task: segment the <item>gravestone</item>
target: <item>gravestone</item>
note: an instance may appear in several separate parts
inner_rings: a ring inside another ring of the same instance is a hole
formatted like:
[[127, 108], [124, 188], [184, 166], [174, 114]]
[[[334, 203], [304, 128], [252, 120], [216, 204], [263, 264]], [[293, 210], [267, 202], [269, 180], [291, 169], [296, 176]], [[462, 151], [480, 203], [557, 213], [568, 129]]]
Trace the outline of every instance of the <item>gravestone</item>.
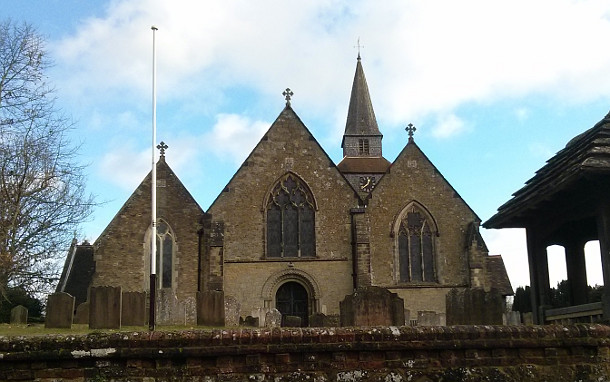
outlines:
[[393, 293], [384, 288], [378, 287], [364, 287], [356, 290], [353, 294], [346, 296], [344, 300], [340, 302], [340, 322], [341, 326], [401, 326], [405, 324], [404, 300], [395, 293]]
[[224, 296], [225, 320], [225, 326], [229, 327], [240, 326], [240, 305], [238, 301], [232, 296]]
[[75, 302], [75, 298], [67, 293], [61, 292], [49, 294], [47, 301], [45, 324], [45, 328], [71, 328], [73, 320]]
[[10, 323], [13, 324], [27, 324], [28, 316], [28, 309], [21, 305], [17, 305], [19, 306], [16, 306], [11, 309], [10, 318]]
[[282, 315], [280, 311], [276, 309], [271, 309], [266, 313], [265, 320], [265, 327], [272, 328], [281, 326]]
[[418, 311], [418, 326], [440, 326], [441, 324], [441, 316], [437, 313], [433, 311]]
[[75, 315], [73, 323], [76, 324], [88, 324], [89, 322], [89, 302], [83, 302], [77, 306]]
[[301, 327], [302, 325], [302, 321], [301, 317], [288, 315], [284, 315], [286, 316], [283, 316], [283, 325], [281, 326], [288, 327]]
[[196, 298], [187, 298], [181, 301], [177, 297], [174, 291], [169, 288], [163, 288], [156, 291], [156, 303], [155, 307], [156, 323], [158, 325], [195, 325], [198, 319], [197, 316], [197, 303]]
[[225, 326], [225, 310], [224, 291], [205, 291], [203, 292], [197, 292], [197, 325], [208, 326]]
[[504, 313], [503, 318], [503, 324], [506, 325], [520, 325], [521, 323], [521, 316], [520, 312], [516, 311], [509, 311]]
[[257, 317], [248, 316], [244, 318], [246, 319], [240, 319], [240, 324], [244, 326], [258, 328], [259, 326], [259, 318]]
[[503, 299], [499, 292], [495, 290], [487, 292], [481, 288], [471, 288], [462, 289], [454, 288], [446, 295], [446, 317], [447, 325], [502, 325], [504, 308]]
[[325, 314], [318, 312], [315, 313], [309, 316], [309, 326], [312, 327], [324, 327], [328, 326], [327, 323], [327, 318]]
[[120, 329], [121, 325], [121, 316], [122, 298], [121, 287], [101, 286], [96, 287], [91, 287], [89, 293], [89, 329]]
[[146, 292], [138, 292], [133, 291], [129, 292], [122, 292], [121, 326], [143, 326], [147, 324], [146, 297]]

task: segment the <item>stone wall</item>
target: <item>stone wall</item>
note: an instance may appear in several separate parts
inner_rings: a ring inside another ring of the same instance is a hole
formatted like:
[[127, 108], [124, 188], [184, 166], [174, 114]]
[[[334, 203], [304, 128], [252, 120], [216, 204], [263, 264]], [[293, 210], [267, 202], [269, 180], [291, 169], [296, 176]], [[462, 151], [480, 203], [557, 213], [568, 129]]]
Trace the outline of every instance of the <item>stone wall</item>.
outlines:
[[598, 325], [577, 325], [573, 326], [495, 326], [336, 328], [248, 329], [166, 332], [99, 333], [86, 335], [0, 337], [0, 380], [79, 381], [85, 380], [106, 381], [243, 381], [415, 381], [493, 381], [497, 382], [572, 381], [607, 381], [610, 374], [610, 327]]

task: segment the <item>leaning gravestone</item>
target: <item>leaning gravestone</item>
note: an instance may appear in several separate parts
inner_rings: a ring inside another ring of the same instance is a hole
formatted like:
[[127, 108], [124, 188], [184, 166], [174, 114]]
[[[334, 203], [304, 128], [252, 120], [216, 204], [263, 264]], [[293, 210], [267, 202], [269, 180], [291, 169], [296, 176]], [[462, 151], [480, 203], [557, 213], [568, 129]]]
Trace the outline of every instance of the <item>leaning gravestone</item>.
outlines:
[[146, 325], [146, 292], [122, 292], [121, 326], [142, 326]]
[[21, 305], [17, 305], [19, 306], [16, 306], [11, 309], [10, 322], [12, 324], [27, 324], [28, 314], [28, 309]]
[[121, 325], [121, 312], [122, 300], [121, 287], [99, 286], [99, 287], [90, 287], [89, 324], [89, 329], [120, 329]]
[[69, 294], [64, 292], [59, 292], [48, 295], [45, 322], [45, 328], [66, 328], [70, 329], [72, 324], [75, 304], [75, 298]]

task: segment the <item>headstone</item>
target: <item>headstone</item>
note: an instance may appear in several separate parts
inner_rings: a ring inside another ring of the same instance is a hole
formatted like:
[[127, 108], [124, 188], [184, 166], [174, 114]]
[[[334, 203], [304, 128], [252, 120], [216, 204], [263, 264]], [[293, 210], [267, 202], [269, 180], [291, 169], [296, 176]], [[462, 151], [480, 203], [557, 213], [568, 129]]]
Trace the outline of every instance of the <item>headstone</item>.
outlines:
[[187, 321], [187, 307], [179, 301], [173, 290], [168, 288], [163, 288], [156, 291], [155, 313], [156, 317], [156, 325], [184, 325]]
[[271, 309], [266, 313], [265, 320], [265, 326], [269, 328], [277, 327], [281, 326], [282, 315], [280, 311], [276, 309]]
[[67, 293], [61, 292], [49, 294], [47, 302], [45, 322], [45, 328], [71, 328], [73, 319], [75, 300], [75, 298]]
[[516, 311], [509, 311], [504, 313], [503, 318], [503, 324], [506, 325], [520, 325], [521, 323], [521, 316], [520, 312]]
[[89, 329], [120, 329], [121, 325], [121, 320], [122, 298], [121, 287], [101, 286], [96, 287], [91, 287], [89, 293]]
[[225, 319], [225, 326], [230, 327], [238, 326], [240, 323], [240, 305], [236, 298], [232, 296], [228, 296], [226, 295], [224, 299]]
[[258, 317], [247, 316], [245, 319], [241, 320], [240, 321], [243, 326], [251, 327], [255, 327], [258, 328], [259, 326], [259, 321]]
[[302, 325], [302, 321], [301, 317], [288, 315], [284, 315], [286, 316], [283, 316], [283, 325], [281, 326], [288, 327], [301, 327]]
[[10, 319], [10, 323], [13, 324], [27, 324], [28, 316], [28, 309], [21, 305], [20, 305], [13, 307], [11, 310]]
[[89, 322], [89, 302], [83, 302], [77, 306], [75, 316], [74, 314], [74, 319], [73, 323], [76, 324], [88, 324]]
[[494, 290], [486, 292], [481, 288], [468, 288], [462, 289], [454, 288], [446, 295], [446, 317], [447, 325], [501, 325], [503, 321], [503, 300], [498, 291]]
[[146, 299], [147, 295], [146, 292], [138, 292], [133, 291], [129, 292], [122, 292], [121, 326], [144, 326], [147, 322]]
[[197, 292], [197, 325], [206, 326], [225, 326], [225, 310], [224, 291], [205, 291], [203, 292]]
[[366, 287], [356, 290], [353, 294], [346, 296], [340, 304], [340, 316], [341, 326], [388, 326], [390, 325], [401, 326], [405, 324], [404, 300], [396, 294], [380, 287]]
[[418, 326], [441, 326], [440, 315], [433, 311], [418, 311]]
[[327, 325], [326, 315], [322, 313], [318, 312], [316, 312], [309, 317], [309, 326], [312, 327], [326, 327]]
[[522, 318], [524, 326], [525, 325], [533, 325], [533, 313], [531, 312], [524, 312], [526, 313], [522, 313]]
[[254, 317], [258, 318], [259, 322], [259, 327], [265, 327], [265, 323], [266, 313], [270, 310], [267, 308], [263, 308], [257, 307], [251, 311], [251, 316]]

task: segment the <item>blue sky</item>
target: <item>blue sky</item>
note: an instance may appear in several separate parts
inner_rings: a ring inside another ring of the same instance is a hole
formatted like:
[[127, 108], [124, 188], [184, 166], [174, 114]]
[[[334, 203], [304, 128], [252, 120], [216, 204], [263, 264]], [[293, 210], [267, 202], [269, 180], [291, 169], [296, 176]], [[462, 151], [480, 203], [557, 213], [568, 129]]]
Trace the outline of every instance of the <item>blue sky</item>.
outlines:
[[[92, 221], [83, 225], [81, 239], [95, 240], [150, 169], [152, 53], [152, 25], [157, 25], [158, 139], [168, 143], [167, 161], [203, 208], [207, 208], [284, 107], [282, 92], [288, 86], [294, 91], [292, 107], [337, 164], [341, 159], [341, 141], [356, 61], [358, 37], [373, 104], [384, 139], [384, 156], [392, 161], [408, 140], [404, 127], [411, 122], [417, 127], [414, 140], [484, 222], [567, 141], [600, 121], [610, 109], [610, 3], [606, 1], [530, 0], [496, 1], [482, 0], [382, 1], [315, 0], [305, 1], [169, 1], [1, 0], [0, 17], [31, 23], [46, 38], [48, 51], [55, 65], [48, 75], [57, 88], [58, 104], [75, 121], [74, 142], [82, 142], [81, 160], [88, 165], [88, 189], [106, 204], [95, 211]], [[502, 254], [514, 287], [529, 284], [524, 234], [521, 230], [482, 230], [491, 254]], [[602, 283], [598, 248], [589, 252], [589, 283]], [[553, 249], [550, 255], [553, 284], [564, 276], [562, 255]]]

